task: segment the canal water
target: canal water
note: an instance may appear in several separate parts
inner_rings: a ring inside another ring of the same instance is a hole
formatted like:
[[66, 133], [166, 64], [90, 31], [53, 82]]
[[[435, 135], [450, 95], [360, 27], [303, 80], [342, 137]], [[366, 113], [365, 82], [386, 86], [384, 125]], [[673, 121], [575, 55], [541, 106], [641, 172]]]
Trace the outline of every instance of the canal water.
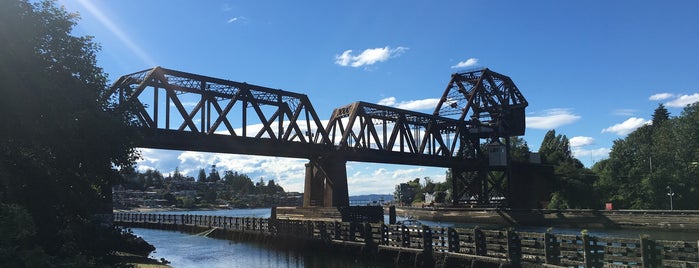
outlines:
[[[300, 252], [276, 250], [254, 243], [243, 243], [217, 239], [172, 231], [132, 228], [133, 233], [142, 237], [156, 247], [156, 251], [152, 253], [150, 257], [156, 259], [164, 258], [169, 261], [172, 267], [316, 267], [384, 267], [379, 264], [335, 256], [320, 256], [311, 252]], [[649, 235], [652, 240], [682, 240], [695, 241], [699, 240], [699, 232], [671, 232], [640, 230], [599, 230], [591, 229], [587, 232], [593, 236], [605, 236], [637, 238], [641, 235]], [[177, 211], [155, 212], [162, 214], [181, 214], [244, 217], [269, 218], [272, 210], [268, 208], [252, 209], [213, 210], [203, 211]], [[448, 223], [442, 222], [421, 221], [424, 225], [463, 228], [473, 228], [477, 224]], [[560, 234], [580, 234], [581, 229], [553, 228], [552, 232]], [[543, 227], [519, 227], [514, 230], [526, 232], [545, 232], [547, 228]], [[495, 226], [479, 226], [484, 229], [502, 229]], [[397, 220], [405, 220], [402, 216]], [[389, 222], [387, 217], [384, 222]]]

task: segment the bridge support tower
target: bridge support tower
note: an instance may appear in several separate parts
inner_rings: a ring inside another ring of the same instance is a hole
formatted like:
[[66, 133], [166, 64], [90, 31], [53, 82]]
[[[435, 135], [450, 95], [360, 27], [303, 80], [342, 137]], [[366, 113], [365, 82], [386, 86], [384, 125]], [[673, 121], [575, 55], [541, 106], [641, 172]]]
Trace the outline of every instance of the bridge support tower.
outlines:
[[346, 160], [331, 158], [320, 158], [313, 159], [306, 164], [304, 198], [303, 207], [345, 207], [349, 206], [349, 198], [347, 181]]

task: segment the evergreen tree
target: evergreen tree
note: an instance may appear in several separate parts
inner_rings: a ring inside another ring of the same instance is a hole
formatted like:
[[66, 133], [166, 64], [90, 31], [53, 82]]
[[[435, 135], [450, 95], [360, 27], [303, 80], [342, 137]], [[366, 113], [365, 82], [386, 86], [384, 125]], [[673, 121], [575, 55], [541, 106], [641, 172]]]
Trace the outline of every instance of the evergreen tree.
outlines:
[[217, 170], [216, 169], [216, 165], [211, 165], [211, 168], [210, 173], [207, 179], [208, 182], [216, 182], [220, 181], [220, 176]]
[[198, 176], [198, 182], [207, 182], [207, 178], [205, 170], [202, 168], [203, 169], [199, 169]]
[[652, 116], [652, 125], [657, 126], [668, 120], [670, 118], [670, 114], [669, 112], [662, 103], [658, 105], [658, 108], [656, 108], [653, 115]]

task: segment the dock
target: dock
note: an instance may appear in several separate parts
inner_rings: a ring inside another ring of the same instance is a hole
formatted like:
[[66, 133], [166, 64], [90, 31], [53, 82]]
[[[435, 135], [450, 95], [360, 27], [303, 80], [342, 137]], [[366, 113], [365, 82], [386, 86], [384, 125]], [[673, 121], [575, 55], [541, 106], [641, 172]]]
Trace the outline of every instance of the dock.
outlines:
[[577, 235], [567, 235], [548, 233], [516, 232], [511, 230], [486, 230], [478, 228], [453, 228], [421, 226], [388, 225], [381, 223], [369, 223], [311, 220], [300, 220], [194, 215], [125, 213], [114, 213], [114, 224], [119, 226], [171, 230], [192, 233], [207, 232], [210, 237], [240, 241], [253, 241], [284, 249], [309, 250], [339, 254], [350, 254], [359, 259], [390, 263], [401, 266], [424, 267], [621, 267], [699, 267], [699, 241], [676, 241], [654, 240], [644, 237], [635, 239], [591, 236], [584, 233]]

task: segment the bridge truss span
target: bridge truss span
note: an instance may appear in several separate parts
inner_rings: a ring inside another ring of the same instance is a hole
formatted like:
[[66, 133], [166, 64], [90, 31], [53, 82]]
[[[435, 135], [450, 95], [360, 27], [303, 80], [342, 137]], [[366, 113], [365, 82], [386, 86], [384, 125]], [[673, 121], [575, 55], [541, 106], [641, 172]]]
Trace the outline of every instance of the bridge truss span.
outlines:
[[[145, 135], [143, 147], [177, 147], [177, 149], [202, 151], [200, 148], [186, 148], [192, 139], [202, 139], [202, 135], [207, 136], [226, 136], [240, 142], [262, 146], [232, 146], [217, 149], [216, 152], [239, 153], [248, 153], [264, 155], [277, 155], [278, 143], [290, 144], [294, 147], [303, 148], [302, 152], [312, 154], [330, 145], [330, 140], [307, 95], [243, 83], [156, 67], [120, 77], [110, 88], [110, 95], [119, 106], [135, 110], [136, 125], [150, 135]], [[307, 157], [302, 154], [294, 157]], [[190, 147], [199, 147], [194, 144]]]
[[467, 135], [461, 135], [468, 131], [467, 122], [385, 106], [363, 102], [357, 102], [335, 109], [327, 125], [326, 130], [332, 142], [347, 155], [348, 160], [361, 161], [370, 161], [375, 158], [375, 162], [402, 164], [426, 165], [448, 167], [467, 158], [460, 149], [466, 141], [461, 140]]
[[495, 136], [504, 137], [524, 135], [525, 127], [525, 116], [524, 111], [528, 103], [511, 78], [483, 67], [482, 69], [452, 74], [451, 78], [433, 114], [440, 116], [457, 118], [461, 121], [468, 121], [473, 125], [471, 136], [482, 138], [486, 138]]
[[[301, 158], [308, 159], [305, 175], [304, 206], [349, 206], [346, 161], [442, 167], [452, 169], [453, 204], [466, 200], [476, 200], [480, 204], [488, 204], [495, 198], [509, 198], [510, 158], [509, 149], [509, 137], [523, 135], [525, 128], [524, 112], [527, 102], [509, 77], [486, 69], [454, 74], [432, 115], [363, 102], [355, 102], [334, 110], [327, 124], [323, 123], [306, 95], [244, 83], [156, 67], [120, 77], [110, 88], [104, 98], [108, 98], [114, 109], [126, 109], [133, 114], [133, 126], [143, 135], [138, 147], [162, 149]], [[497, 165], [492, 165], [483, 149], [483, 138], [490, 145], [496, 145], [505, 140], [505, 145], [492, 149], [500, 156], [507, 156]]]

